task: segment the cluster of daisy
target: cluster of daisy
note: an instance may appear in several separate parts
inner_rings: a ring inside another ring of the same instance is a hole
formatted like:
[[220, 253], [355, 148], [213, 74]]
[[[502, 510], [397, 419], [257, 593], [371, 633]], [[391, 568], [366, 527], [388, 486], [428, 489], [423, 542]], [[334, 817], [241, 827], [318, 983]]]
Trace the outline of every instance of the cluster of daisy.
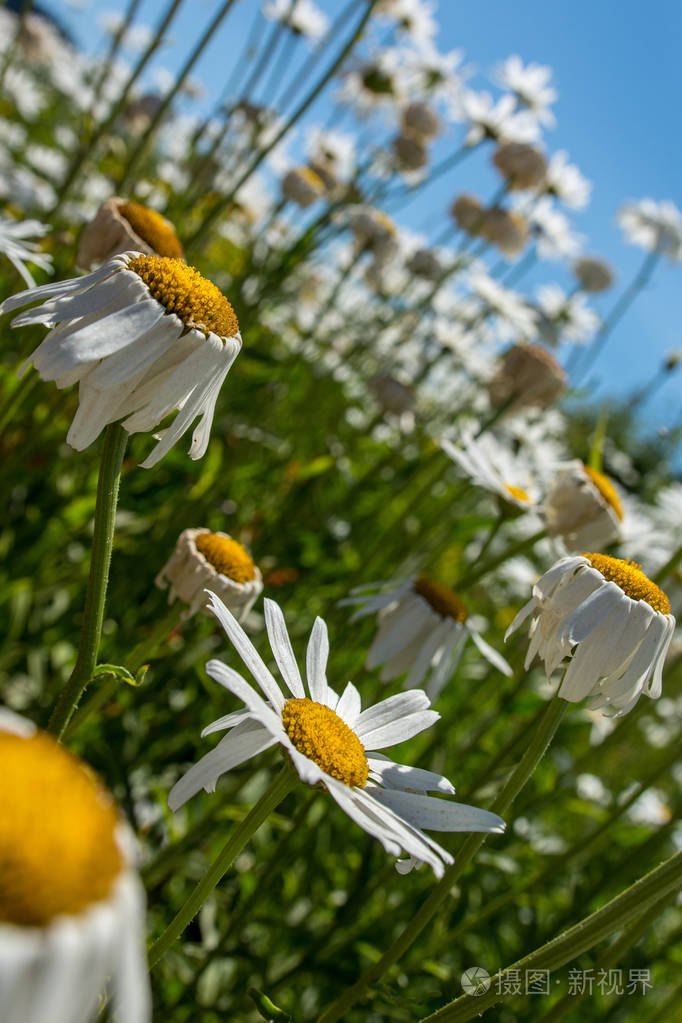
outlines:
[[[0, 76], [6, 98], [0, 110], [0, 253], [15, 276], [3, 289], [0, 313], [31, 332], [31, 351], [7, 350], [23, 382], [11, 385], [3, 426], [18, 415], [35, 374], [67, 394], [44, 415], [46, 435], [69, 416], [66, 445], [82, 453], [104, 435], [88, 591], [78, 658], [48, 727], [62, 739], [106, 701], [106, 686], [72, 718], [88, 683], [100, 674], [132, 683], [122, 702], [136, 699], [137, 672], [174, 630], [212, 636], [205, 648], [230, 645], [256, 684], [215, 656], [204, 671], [226, 693], [224, 714], [215, 720], [174, 694], [202, 737], [225, 734], [194, 763], [175, 759], [164, 780], [172, 813], [269, 750], [279, 757], [284, 777], [323, 793], [395, 860], [400, 875], [425, 864], [445, 886], [455, 858], [429, 832], [505, 833], [501, 814], [460, 802], [443, 770], [456, 751], [453, 708], [475, 705], [474, 685], [521, 686], [538, 657], [546, 679], [534, 687], [594, 717], [621, 718], [645, 696], [661, 697], [665, 662], [678, 654], [675, 634], [681, 554], [680, 487], [661, 457], [652, 476], [602, 418], [589, 441], [571, 434], [574, 412], [560, 401], [579, 382], [661, 260], [682, 261], [682, 216], [672, 201], [627, 202], [616, 215], [627, 240], [647, 252], [642, 269], [611, 306], [606, 298], [617, 277], [607, 262], [588, 252], [568, 217], [589, 204], [591, 185], [562, 149], [549, 153], [543, 133], [555, 126], [552, 69], [511, 56], [494, 70], [495, 93], [471, 86], [475, 74], [460, 51], [440, 52], [435, 8], [426, 0], [382, 0], [323, 11], [313, 0], [269, 0], [255, 11], [254, 36], [214, 107], [200, 111], [191, 72], [203, 43], [178, 77], [141, 73], [173, 25], [173, 3], [151, 29], [135, 23], [135, 3], [104, 26], [109, 42], [104, 62], [83, 55], [56, 23], [40, 13], [0, 11]], [[91, 1021], [101, 1012], [104, 992], [121, 1022], [146, 1023], [152, 1016], [143, 952], [144, 904], [134, 836], [94, 771], [30, 721], [2, 710], [0, 736], [11, 792], [0, 828], [0, 1013], [12, 1023]], [[159, 518], [167, 561], [152, 567], [140, 542], [138, 573], [168, 592], [169, 609], [154, 640], [132, 650], [122, 666], [98, 664], [121, 463], [130, 437], [153, 434], [130, 441], [139, 494], [169, 493], [182, 460], [174, 445], [191, 430], [190, 459], [217, 457]], [[302, 579], [295, 622], [263, 590], [297, 581], [310, 556], [294, 569], [252, 557], [249, 548], [267, 550], [267, 517], [293, 536], [308, 486], [339, 558], [354, 549], [357, 571], [336, 571], [325, 616], [337, 624], [352, 606], [330, 683], [328, 625], [316, 616], [306, 647], [304, 673], [293, 647], [318, 599]], [[280, 487], [261, 487], [249, 529], [193, 526], [191, 515], [220, 526], [236, 508], [226, 453], [238, 438], [262, 451], [248, 472], [251, 482], [321, 435], [323, 448], [304, 466], [289, 458]], [[434, 231], [405, 214], [412, 201], [447, 173], [451, 188]], [[382, 751], [426, 733], [443, 718], [442, 751], [425, 745], [415, 767], [396, 762]], [[497, 187], [488, 198], [457, 187], [456, 167], [469, 159], [487, 165]], [[199, 908], [190, 899], [154, 946], [152, 965]], [[673, 353], [632, 402], [649, 400], [678, 367]], [[502, 645], [529, 618], [529, 644], [523, 663]], [[293, 434], [283, 439], [268, 418], [283, 395]], [[260, 822], [258, 805], [236, 833], [231, 863]], [[362, 646], [363, 619], [374, 620], [350, 682], [337, 665]], [[219, 395], [230, 371], [239, 413], [225, 414]], [[308, 109], [325, 86], [329, 116], [321, 127]], [[266, 397], [251, 398], [263, 363], [272, 372]], [[317, 66], [323, 52], [336, 56], [327, 76]], [[185, 808], [163, 835], [188, 826]], [[215, 12], [216, 37], [232, 5]], [[550, 262], [565, 283], [542, 276]], [[212, 705], [220, 696], [201, 676]]]

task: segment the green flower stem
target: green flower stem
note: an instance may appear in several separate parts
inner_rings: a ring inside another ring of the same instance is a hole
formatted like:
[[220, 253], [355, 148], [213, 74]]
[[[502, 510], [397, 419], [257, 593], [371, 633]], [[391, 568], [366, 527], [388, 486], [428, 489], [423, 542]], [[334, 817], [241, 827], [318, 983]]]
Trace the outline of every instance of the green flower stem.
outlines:
[[[552, 858], [546, 866], [516, 885], [511, 885], [498, 897], [488, 900], [483, 908], [472, 917], [463, 920], [449, 935], [450, 940], [459, 932], [472, 931], [485, 921], [493, 917], [509, 903], [517, 903], [520, 896], [532, 889], [546, 890], [545, 886], [560, 878], [563, 884], [564, 870], [570, 865], [575, 866], [597, 850], [611, 842], [611, 828], [675, 759], [668, 758], [637, 787], [626, 802], [617, 806], [605, 821], [583, 835], [568, 849], [560, 855]], [[623, 863], [627, 865], [635, 861], [640, 862], [645, 859], [643, 848], [649, 844], [649, 838], [639, 846], [630, 848]], [[671, 810], [671, 821], [661, 827], [651, 838], [672, 831], [672, 822], [681, 808], [680, 801]], [[581, 890], [579, 901], [582, 906], [588, 906], [593, 899], [590, 893]], [[560, 928], [570, 921], [570, 914], [567, 921], [561, 919], [553, 925]], [[472, 797], [468, 791], [463, 798], [466, 802]], [[613, 871], [613, 862], [609, 867]]]
[[[149, 637], [137, 645], [127, 659], [127, 666], [131, 674], [135, 674], [147, 661], [152, 659], [159, 646], [168, 635], [182, 620], [182, 609], [174, 604], [161, 619], [157, 626]], [[122, 683], [117, 678], [112, 677], [100, 685], [94, 693], [74, 715], [64, 733], [67, 742], [85, 721], [85, 720], [102, 707], [112, 698]]]
[[678, 852], [598, 910], [562, 934], [492, 977], [489, 991], [479, 996], [464, 995], [424, 1019], [420, 1023], [465, 1023], [478, 1017], [488, 1008], [511, 997], [499, 994], [497, 990], [503, 990], [505, 981], [511, 979], [510, 971], [541, 969], [552, 972], [572, 961], [617, 931], [631, 924], [654, 904], [659, 903], [677, 889], [682, 879], [682, 852]]
[[[467, 837], [455, 861], [448, 869], [399, 936], [384, 953], [341, 998], [320, 1016], [318, 1023], [333, 1023], [344, 1018], [346, 1013], [386, 972], [408, 950], [431, 920], [444, 902], [450, 895], [451, 890], [488, 836], [483, 833], [473, 833]], [[531, 736], [524, 755], [491, 807], [492, 811], [499, 814], [505, 813], [533, 773], [549, 745], [568, 707], [565, 701], [555, 696], [546, 707], [545, 712], [536, 730]]]
[[247, 843], [269, 815], [295, 786], [297, 777], [287, 763], [283, 768], [263, 795], [239, 826], [235, 830], [217, 858], [197, 885], [188, 899], [160, 937], [150, 946], [148, 958], [150, 970], [156, 965], [191, 921]]
[[509, 547], [486, 563], [475, 568], [457, 582], [458, 589], [466, 589], [477, 583], [485, 576], [496, 569], [508, 559], [530, 551], [536, 543], [547, 536], [547, 530], [543, 528], [529, 537], [525, 537]]
[[106, 428], [99, 473], [95, 511], [93, 541], [82, 628], [79, 649], [76, 664], [50, 719], [48, 729], [60, 740], [93, 673], [97, 662], [114, 534], [121, 468], [128, 437], [127, 431], [119, 424], [111, 424]]
[[[596, 960], [593, 969], [596, 974], [601, 970], [608, 970], [615, 967], [630, 948], [637, 944], [647, 931], [656, 921], [669, 902], [674, 898], [676, 893], [669, 892], [660, 899], [656, 901], [627, 927], [619, 938], [609, 946], [601, 956]], [[566, 1013], [576, 1005], [579, 1000], [585, 997], [586, 991], [578, 995], [572, 994], [566, 994], [551, 1006], [535, 1023], [561, 1023], [566, 1017]]]
[[575, 388], [593, 365], [603, 349], [612, 331], [620, 321], [636, 297], [649, 281], [662, 254], [660, 250], [656, 248], [647, 253], [638, 272], [628, 287], [619, 298], [606, 318], [587, 351], [576, 346], [575, 351], [579, 353], [577, 364], [566, 366], [569, 371], [574, 370], [573, 385]]

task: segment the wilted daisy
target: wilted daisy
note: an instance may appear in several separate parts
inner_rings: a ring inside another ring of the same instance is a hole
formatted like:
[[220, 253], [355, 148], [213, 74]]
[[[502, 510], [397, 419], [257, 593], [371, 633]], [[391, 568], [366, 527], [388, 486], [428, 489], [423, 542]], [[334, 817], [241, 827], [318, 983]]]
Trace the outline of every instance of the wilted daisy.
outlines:
[[184, 259], [183, 249], [173, 225], [159, 213], [139, 203], [113, 196], [103, 204], [92, 221], [83, 231], [80, 238], [77, 259], [78, 265], [87, 270], [119, 254], [130, 251], [138, 251], [144, 254]]
[[543, 511], [549, 535], [561, 538], [567, 550], [572, 553], [590, 548], [603, 548], [616, 541], [620, 534], [620, 525], [623, 519], [623, 505], [611, 480], [603, 473], [577, 461], [562, 468], [552, 480], [543, 505]]
[[520, 343], [514, 345], [506, 351], [499, 362], [497, 370], [487, 386], [491, 404], [497, 408], [509, 402], [514, 410], [530, 406], [545, 408], [554, 403], [567, 388], [567, 380], [566, 373], [550, 353], [540, 345]]
[[219, 290], [195, 270], [179, 260], [128, 252], [115, 257], [97, 270], [85, 276], [24, 291], [7, 299], [0, 307], [1, 314], [43, 299], [42, 303], [13, 319], [12, 326], [40, 323], [52, 329], [29, 358], [43, 380], [53, 380], [60, 389], [79, 382], [79, 406], [66, 438], [75, 450], [82, 450], [94, 441], [107, 424], [121, 420], [128, 433], [149, 432], [176, 409], [180, 411], [142, 465], [149, 468], [159, 461], [199, 416], [189, 454], [195, 460], [203, 455], [208, 443], [215, 404], [222, 383], [242, 345], [235, 311]]
[[533, 596], [516, 617], [507, 631], [507, 637], [531, 614], [530, 643], [526, 659], [526, 669], [538, 654], [543, 661], [548, 679], [566, 657], [571, 657], [557, 694], [572, 703], [588, 698], [590, 709], [599, 709], [614, 715], [624, 715], [634, 706], [642, 692], [655, 699], [661, 695], [663, 663], [676, 625], [666, 594], [646, 576], [637, 564], [598, 553], [589, 553], [581, 556], [563, 558], [539, 579], [533, 589]]
[[229, 729], [228, 734], [173, 787], [167, 803], [174, 811], [202, 788], [212, 792], [220, 776], [258, 753], [278, 744], [304, 783], [322, 786], [342, 809], [366, 832], [378, 839], [388, 854], [398, 856], [401, 851], [430, 865], [439, 878], [452, 857], [421, 830], [502, 832], [505, 824], [496, 814], [424, 794], [429, 791], [452, 794], [453, 788], [446, 778], [432, 772], [400, 765], [377, 752], [422, 732], [440, 717], [430, 709], [427, 694], [417, 690], [398, 694], [362, 712], [360, 696], [353, 683], [348, 683], [340, 697], [328, 686], [326, 672], [329, 647], [325, 622], [317, 618], [308, 643], [306, 660], [307, 690], [302, 680], [281, 610], [272, 600], [264, 600], [265, 620], [272, 652], [289, 694], [285, 694], [233, 616], [214, 594], [209, 595], [210, 606], [255, 679], [263, 696], [234, 670], [216, 659], [207, 663], [207, 673], [245, 703], [245, 709], [227, 715], [206, 728], [203, 734]]
[[230, 609], [246, 615], [263, 589], [261, 573], [242, 544], [223, 532], [212, 532], [205, 528], [191, 528], [183, 531], [179, 537], [172, 555], [155, 580], [157, 586], [164, 588], [169, 585], [169, 603], [178, 598], [189, 606], [184, 617], [192, 616], [199, 609], [208, 610], [207, 590], [220, 595]]
[[0, 821], [0, 1001], [3, 1023], [87, 1023], [96, 1017], [105, 988], [112, 994], [115, 1017], [123, 1023], [146, 1023], [151, 1016], [144, 948], [144, 894], [132, 865], [131, 836], [120, 819], [112, 801], [88, 767], [27, 720], [0, 709], [0, 748], [4, 778], [3, 811]]
[[295, 203], [305, 210], [325, 194], [325, 185], [320, 175], [309, 167], [301, 166], [290, 169], [282, 180], [282, 195], [287, 199]]
[[492, 160], [494, 165], [504, 178], [510, 190], [524, 190], [537, 188], [544, 183], [547, 171], [547, 165], [544, 155], [535, 147], [524, 143], [514, 142], [505, 142], [498, 146], [493, 155]]
[[613, 271], [605, 261], [595, 257], [585, 256], [575, 261], [572, 269], [578, 283], [585, 292], [598, 293], [608, 289], [612, 286], [614, 279]]
[[342, 603], [362, 605], [351, 617], [352, 621], [378, 612], [379, 627], [366, 658], [365, 666], [371, 670], [382, 664], [380, 678], [383, 683], [406, 673], [403, 689], [412, 689], [427, 680], [426, 691], [431, 700], [436, 699], [456, 669], [466, 641], [470, 636], [480, 653], [497, 669], [509, 677], [512, 671], [506, 660], [485, 642], [470, 622], [468, 608], [459, 595], [446, 585], [427, 577], [416, 577], [383, 587], [379, 584], [372, 584]]
[[30, 263], [48, 272], [52, 272], [52, 257], [48, 254], [42, 252], [39, 245], [30, 239], [41, 237], [49, 231], [49, 227], [36, 220], [16, 221], [0, 216], [0, 252], [10, 261], [29, 288], [35, 287], [35, 281], [25, 263]]

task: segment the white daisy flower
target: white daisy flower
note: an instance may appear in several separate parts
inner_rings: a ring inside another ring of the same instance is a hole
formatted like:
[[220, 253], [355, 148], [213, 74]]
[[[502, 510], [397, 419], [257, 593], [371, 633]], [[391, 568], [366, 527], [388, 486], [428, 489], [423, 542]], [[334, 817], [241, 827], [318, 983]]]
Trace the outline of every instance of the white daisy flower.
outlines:
[[530, 643], [526, 659], [527, 669], [537, 653], [544, 662], [548, 679], [566, 657], [571, 658], [557, 694], [572, 703], [590, 698], [590, 707], [619, 717], [633, 708], [642, 692], [655, 699], [661, 695], [663, 666], [675, 627], [668, 597], [633, 563], [597, 553], [560, 559], [535, 585], [532, 598], [517, 615], [507, 631], [507, 637], [531, 614]]
[[539, 499], [538, 480], [529, 460], [523, 452], [513, 453], [509, 446], [488, 432], [476, 438], [472, 429], [467, 427], [461, 430], [458, 446], [444, 437], [441, 441], [441, 448], [449, 458], [457, 464], [473, 483], [500, 497], [508, 504], [525, 511], [530, 511], [536, 507]]
[[657, 202], [649, 197], [639, 201], [634, 201], [624, 204], [617, 216], [617, 221], [624, 232], [628, 241], [643, 248], [664, 253], [674, 262], [682, 261], [682, 216], [677, 206], [670, 200]]
[[532, 143], [537, 141], [540, 134], [537, 118], [530, 110], [518, 110], [516, 97], [511, 94], [504, 94], [495, 102], [489, 93], [466, 90], [462, 98], [463, 113], [470, 126], [464, 141], [467, 146], [474, 146], [486, 138], [498, 140]]
[[329, 26], [329, 20], [326, 14], [311, 0], [269, 0], [261, 10], [264, 16], [287, 26], [296, 34], [315, 42], [319, 40], [327, 33]]
[[92, 221], [83, 231], [79, 239], [77, 262], [80, 267], [88, 270], [120, 253], [134, 250], [149, 255], [167, 256], [173, 258], [184, 259], [183, 249], [172, 223], [156, 211], [141, 204], [116, 197], [111, 197], [105, 201]]
[[498, 670], [510, 677], [512, 670], [504, 658], [487, 643], [471, 625], [468, 608], [456, 592], [441, 583], [426, 577], [413, 577], [402, 582], [388, 584], [388, 589], [377, 583], [361, 588], [363, 592], [344, 600], [341, 604], [361, 604], [350, 621], [378, 612], [379, 628], [367, 655], [365, 665], [369, 671], [383, 664], [380, 677], [383, 683], [407, 672], [403, 688], [407, 690], [419, 686], [428, 677], [426, 692], [431, 700], [436, 700], [456, 669], [467, 639], [471, 638], [481, 654]]
[[30, 263], [50, 273], [52, 272], [52, 258], [49, 254], [41, 252], [39, 245], [29, 239], [42, 237], [51, 229], [37, 220], [16, 221], [0, 216], [0, 252], [8, 258], [29, 288], [35, 287], [35, 281], [25, 263]]
[[0, 307], [1, 314], [41, 300], [41, 304], [14, 318], [12, 326], [40, 323], [52, 329], [29, 358], [43, 380], [53, 380], [60, 389], [79, 382], [79, 406], [66, 438], [76, 451], [89, 447], [106, 425], [120, 420], [129, 433], [150, 431], [176, 409], [179, 413], [142, 465], [145, 469], [156, 464], [200, 416], [191, 441], [190, 458], [198, 459], [206, 452], [216, 399], [223, 381], [242, 345], [236, 314], [219, 290], [192, 268], [179, 260], [128, 252], [115, 257], [89, 275], [28, 290], [10, 297]]
[[555, 476], [548, 490], [543, 506], [549, 536], [560, 537], [569, 553], [606, 547], [619, 539], [624, 515], [622, 503], [616, 490], [609, 478], [603, 473], [577, 461], [563, 467]]
[[152, 1018], [144, 949], [144, 895], [133, 865], [132, 836], [122, 823], [111, 800], [87, 766], [27, 720], [0, 709], [0, 748], [5, 782], [0, 829], [0, 863], [3, 867], [0, 888], [0, 1001], [3, 1023], [87, 1023], [98, 1015], [101, 994], [108, 988], [117, 1020], [127, 1023], [146, 1023]]
[[577, 166], [568, 162], [569, 154], [565, 151], [559, 150], [549, 160], [546, 177], [546, 191], [569, 207], [579, 209], [586, 207], [589, 202], [592, 188], [591, 182], [584, 177]]
[[163, 588], [170, 583], [169, 604], [177, 597], [189, 606], [184, 617], [189, 617], [200, 609], [208, 611], [207, 590], [220, 595], [232, 610], [239, 610], [242, 617], [246, 616], [263, 589], [261, 573], [244, 547], [224, 532], [212, 532], [205, 528], [185, 529], [179, 537], [172, 555], [155, 580], [157, 586]]
[[577, 344], [586, 344], [591, 340], [601, 324], [600, 316], [588, 305], [586, 295], [580, 292], [568, 294], [556, 283], [548, 283], [537, 288], [537, 299], [541, 315], [539, 327], [544, 339], [550, 343], [557, 344], [563, 337]]
[[556, 120], [550, 107], [558, 98], [558, 92], [549, 84], [553, 73], [551, 67], [531, 62], [525, 66], [519, 55], [510, 55], [496, 70], [496, 79], [502, 87], [514, 93], [518, 101], [529, 108], [541, 124], [551, 127], [555, 126]]
[[306, 658], [307, 690], [303, 683], [280, 608], [273, 600], [264, 600], [265, 620], [272, 652], [290, 695], [286, 696], [238, 623], [216, 595], [209, 594], [210, 606], [258, 684], [263, 696], [234, 670], [216, 659], [206, 665], [208, 674], [245, 703], [245, 709], [225, 716], [207, 727], [202, 734], [230, 729], [218, 746], [193, 766], [171, 791], [167, 804], [175, 811], [202, 788], [212, 792], [220, 776], [260, 752], [279, 744], [304, 783], [323, 786], [334, 800], [361, 828], [378, 840], [389, 855], [398, 856], [402, 850], [415, 859], [429, 864], [438, 878], [453, 858], [421, 830], [502, 832], [505, 824], [496, 814], [424, 794], [429, 791], [450, 794], [455, 792], [448, 780], [432, 772], [396, 764], [377, 751], [411, 738], [438, 720], [424, 692], [415, 690], [393, 696], [362, 712], [359, 691], [349, 682], [340, 697], [327, 685], [326, 670], [329, 647], [326, 624], [317, 617], [310, 637]]

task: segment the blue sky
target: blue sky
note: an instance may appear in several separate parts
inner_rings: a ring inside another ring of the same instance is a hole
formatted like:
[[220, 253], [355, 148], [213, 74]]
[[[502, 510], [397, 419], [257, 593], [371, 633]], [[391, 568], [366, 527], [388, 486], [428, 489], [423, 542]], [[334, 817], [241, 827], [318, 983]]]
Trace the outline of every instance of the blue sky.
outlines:
[[[576, 229], [589, 238], [586, 250], [603, 256], [617, 269], [620, 286], [626, 286], [643, 259], [643, 251], [624, 243], [613, 217], [620, 202], [633, 198], [673, 199], [682, 208], [681, 144], [678, 126], [682, 76], [678, 50], [682, 31], [682, 5], [676, 0], [620, 0], [619, 4], [608, 0], [523, 0], [515, 5], [502, 0], [441, 0], [437, 6], [440, 49], [462, 48], [475, 71], [469, 85], [484, 89], [495, 65], [510, 54], [552, 66], [559, 98], [554, 107], [558, 125], [544, 135], [548, 153], [564, 148], [595, 186], [589, 208], [569, 213]], [[682, 345], [682, 264], [664, 263], [610, 341], [593, 374], [598, 394], [627, 394], [651, 378], [667, 353]], [[215, 98], [242, 49], [260, 0], [239, 0], [195, 71], [210, 98]], [[414, 228], [448, 204], [459, 190], [471, 190], [490, 197], [497, 184], [486, 154], [470, 160], [431, 191], [430, 207], [415, 201], [398, 219]], [[186, 0], [172, 28], [172, 41], [159, 53], [156, 63], [174, 71], [217, 9], [219, 0]], [[103, 11], [124, 10], [124, 0], [92, 0], [83, 13], [64, 2], [50, 5], [89, 50], [97, 44], [97, 22]], [[671, 425], [682, 411], [682, 373], [671, 376], [663, 392], [643, 410], [649, 426]], [[142, 0], [139, 21], [153, 25], [166, 7], [166, 0]], [[555, 279], [567, 287], [571, 278], [553, 263], [529, 283]], [[325, 100], [314, 108], [312, 120], [324, 121], [330, 110]], [[619, 292], [600, 296], [595, 305], [604, 314]], [[339, 0], [317, 0], [324, 9], [338, 11]]]

